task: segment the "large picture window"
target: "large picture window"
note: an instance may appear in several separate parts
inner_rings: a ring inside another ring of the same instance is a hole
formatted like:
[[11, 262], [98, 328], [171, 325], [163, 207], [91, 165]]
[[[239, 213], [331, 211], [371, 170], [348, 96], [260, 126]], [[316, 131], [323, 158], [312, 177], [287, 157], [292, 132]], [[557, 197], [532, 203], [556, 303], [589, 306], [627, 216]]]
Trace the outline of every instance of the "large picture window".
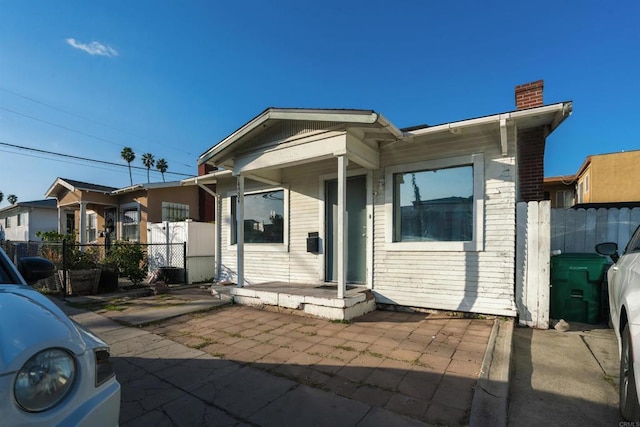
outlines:
[[[284, 243], [285, 213], [284, 190], [270, 191], [244, 195], [244, 243]], [[231, 196], [231, 244], [237, 244], [237, 196]]]
[[133, 207], [126, 208], [122, 210], [122, 236], [123, 240], [134, 241], [139, 241], [139, 210], [137, 206]]
[[484, 245], [484, 157], [481, 153], [463, 156], [439, 159], [387, 167], [385, 172], [385, 234], [386, 250], [428, 251], [481, 251]]
[[433, 241], [473, 241], [473, 168], [472, 164], [449, 168], [406, 172], [394, 174], [394, 241], [400, 242]]

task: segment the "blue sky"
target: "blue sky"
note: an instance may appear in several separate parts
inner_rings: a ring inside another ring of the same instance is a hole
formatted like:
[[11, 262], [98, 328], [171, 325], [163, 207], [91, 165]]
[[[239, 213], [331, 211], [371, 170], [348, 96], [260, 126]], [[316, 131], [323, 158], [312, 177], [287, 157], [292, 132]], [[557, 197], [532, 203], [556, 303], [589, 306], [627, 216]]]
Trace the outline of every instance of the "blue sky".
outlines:
[[[640, 148], [639, 138], [633, 130], [640, 97], [640, 3], [633, 1], [527, 2], [328, 1], [318, 2], [280, 1], [110, 1], [106, 2], [29, 0], [19, 1], [0, 0], [0, 142], [125, 164], [120, 158], [121, 147], [131, 146], [138, 156], [133, 165], [142, 166], [140, 159], [145, 151], [168, 160], [169, 172], [196, 174], [196, 157], [269, 106], [288, 107], [375, 109], [399, 127], [446, 122], [514, 110], [514, 85], [545, 79], [544, 103], [574, 100], [574, 113], [547, 141], [545, 171], [548, 176], [575, 173], [587, 155]], [[0, 191], [6, 196], [13, 193], [22, 201], [41, 199], [57, 176], [119, 187], [129, 185], [128, 169], [53, 158], [0, 145]], [[134, 183], [146, 182], [145, 171], [134, 171]], [[152, 182], [161, 180], [159, 173], [151, 173]], [[168, 180], [181, 178], [167, 174]]]

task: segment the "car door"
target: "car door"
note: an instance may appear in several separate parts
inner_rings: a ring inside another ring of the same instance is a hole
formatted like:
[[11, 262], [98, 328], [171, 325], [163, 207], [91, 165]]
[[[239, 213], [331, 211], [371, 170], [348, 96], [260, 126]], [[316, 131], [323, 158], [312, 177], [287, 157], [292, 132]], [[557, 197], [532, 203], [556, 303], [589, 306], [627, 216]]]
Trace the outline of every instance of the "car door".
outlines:
[[640, 284], [640, 227], [638, 227], [632, 236], [619, 260], [611, 267], [608, 277], [609, 283], [609, 293], [611, 314], [616, 330], [619, 323], [621, 308], [630, 293], [640, 292], [640, 289], [636, 289]]

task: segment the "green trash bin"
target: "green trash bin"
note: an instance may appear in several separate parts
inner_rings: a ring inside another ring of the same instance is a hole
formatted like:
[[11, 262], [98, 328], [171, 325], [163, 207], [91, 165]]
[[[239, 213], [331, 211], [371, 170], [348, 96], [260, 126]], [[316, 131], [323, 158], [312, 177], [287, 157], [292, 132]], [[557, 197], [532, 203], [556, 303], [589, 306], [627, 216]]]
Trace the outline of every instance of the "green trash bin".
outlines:
[[551, 318], [590, 324], [597, 324], [601, 322], [602, 286], [608, 266], [608, 259], [597, 254], [581, 253], [566, 253], [551, 257], [551, 271], [550, 314]]

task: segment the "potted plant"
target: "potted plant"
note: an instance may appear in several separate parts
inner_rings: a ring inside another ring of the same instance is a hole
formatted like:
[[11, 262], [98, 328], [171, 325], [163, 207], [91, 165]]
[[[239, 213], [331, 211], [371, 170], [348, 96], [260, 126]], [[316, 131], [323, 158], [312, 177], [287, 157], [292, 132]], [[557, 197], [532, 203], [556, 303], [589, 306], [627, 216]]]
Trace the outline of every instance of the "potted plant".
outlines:
[[58, 272], [60, 279], [65, 285], [67, 295], [86, 294], [93, 294], [97, 293], [101, 273], [101, 269], [98, 266], [99, 252], [94, 248], [90, 248], [84, 251], [73, 244], [65, 245], [65, 264], [66, 270], [59, 270]]
[[115, 292], [118, 288], [119, 271], [118, 264], [114, 256], [110, 253], [103, 259], [99, 262], [100, 276], [98, 287], [98, 292]]

